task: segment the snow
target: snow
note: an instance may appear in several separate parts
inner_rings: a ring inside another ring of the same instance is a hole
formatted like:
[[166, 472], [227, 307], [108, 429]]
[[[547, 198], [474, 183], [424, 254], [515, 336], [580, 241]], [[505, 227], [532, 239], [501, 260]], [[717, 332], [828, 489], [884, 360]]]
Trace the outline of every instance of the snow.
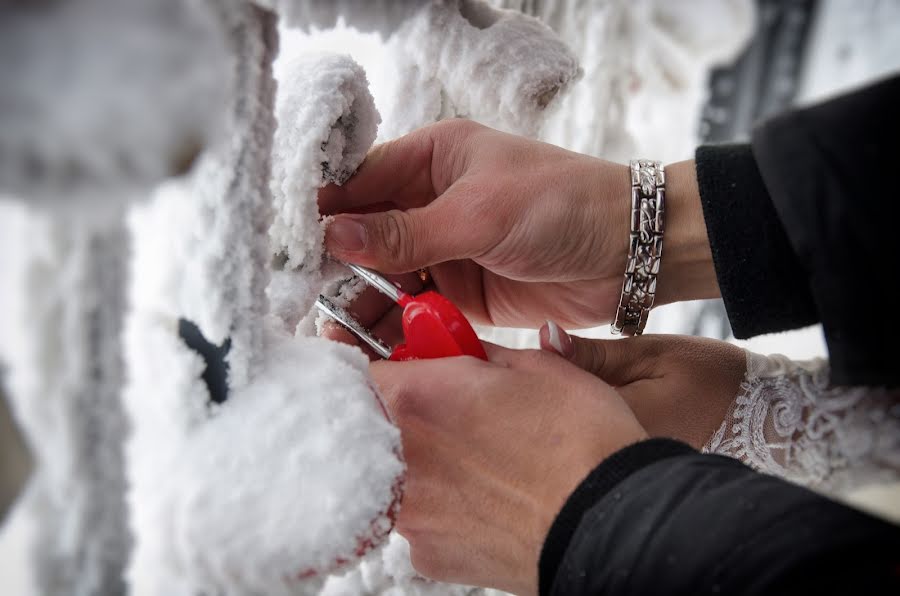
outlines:
[[[515, 11], [497, 9], [478, 1], [427, 3], [389, 39], [389, 50], [397, 63], [403, 64], [402, 56], [410, 61], [400, 72], [399, 89], [408, 91], [421, 86], [425, 92], [418, 101], [429, 99], [431, 122], [441, 117], [464, 116], [501, 129], [533, 136], [538, 133], [546, 116], [557, 103], [556, 99], [582, 76], [578, 61], [566, 44], [547, 26], [537, 19]], [[399, 97], [395, 109], [406, 111], [419, 95], [407, 93]]]
[[[258, 373], [244, 386], [233, 390], [225, 403], [212, 407], [200, 376], [204, 364], [177, 336], [171, 289], [178, 286], [170, 268], [172, 244], [160, 238], [159, 230], [178, 220], [184, 189], [173, 186], [131, 216], [136, 248], [135, 265], [147, 274], [133, 280], [132, 309], [126, 335], [127, 360], [131, 363], [131, 378], [125, 397], [135, 428], [128, 450], [132, 477], [132, 521], [138, 541], [130, 573], [137, 594], [189, 594], [201, 589], [211, 593], [236, 594], [257, 593], [276, 594], [313, 593], [339, 560], [355, 560], [360, 543], [377, 544], [389, 528], [403, 466], [397, 429], [387, 421], [367, 374], [367, 360], [358, 350], [319, 338], [290, 336], [272, 315], [253, 322], [266, 329]], [[300, 576], [312, 569], [319, 573], [302, 581]]]
[[[359, 350], [319, 338], [296, 336], [285, 320], [303, 317], [335, 268], [322, 269], [322, 235], [315, 204], [315, 192], [325, 181], [345, 179], [361, 162], [375, 136], [378, 119], [362, 70], [345, 56], [311, 55], [284, 65], [283, 86], [276, 109], [271, 65], [276, 42], [273, 18], [252, 8], [235, 20], [233, 44], [237, 74], [229, 143], [203, 156], [194, 175], [162, 186], [147, 205], [135, 208], [130, 219], [135, 248], [130, 312], [125, 336], [129, 381], [124, 398], [135, 428], [128, 447], [132, 525], [137, 540], [129, 571], [134, 594], [253, 593], [278, 594], [315, 593], [329, 573], [353, 562], [386, 539], [398, 503], [403, 469], [398, 430], [387, 420], [367, 374], [367, 360]], [[228, 400], [214, 406], [200, 377], [205, 363], [176, 336], [179, 318], [194, 320], [207, 340], [218, 345], [230, 338]]]
[[357, 568], [347, 573], [330, 577], [318, 596], [357, 596], [361, 594], [379, 594], [385, 596], [464, 596], [478, 594], [503, 594], [499, 591], [433, 581], [419, 576], [411, 565], [408, 541], [396, 533], [392, 533], [388, 542], [381, 551], [363, 560]]
[[134, 191], [184, 170], [198, 151], [215, 139], [224, 114], [221, 98], [227, 81], [222, 34], [210, 4], [177, 0], [73, 0], [65, 2], [0, 4], [0, 179], [0, 190], [76, 213], [89, 205], [98, 213], [108, 201], [124, 201]]
[[347, 56], [332, 54], [304, 54], [279, 64], [279, 87], [276, 115], [278, 122], [272, 156], [272, 202], [275, 213], [269, 233], [271, 251], [279, 260], [268, 294], [274, 310], [291, 325], [296, 325], [297, 313], [308, 313], [323, 286], [324, 223], [320, 222], [316, 198], [317, 190], [329, 182], [342, 183], [359, 167], [376, 137], [380, 120], [362, 68]]
[[10, 370], [6, 379], [12, 412], [27, 439], [36, 467], [14, 513], [31, 519], [29, 565], [23, 570], [27, 581], [45, 593], [65, 591], [88, 594], [121, 592], [124, 588], [121, 578], [130, 547], [124, 498], [123, 444], [127, 425], [119, 397], [122, 381], [119, 336], [124, 309], [123, 282], [128, 242], [121, 224], [104, 221], [94, 226], [75, 225], [65, 217], [0, 203], [0, 224], [19, 234], [4, 238], [16, 255], [15, 264], [4, 271], [3, 296], [4, 318], [0, 340], [0, 354]]
[[172, 499], [173, 545], [193, 587], [209, 593], [238, 594], [254, 593], [287, 594], [317, 587], [298, 585], [311, 570], [321, 579], [348, 560], [380, 543], [391, 529], [398, 502], [403, 463], [399, 457], [399, 431], [389, 423], [373, 390], [368, 389], [367, 359], [355, 348], [333, 344], [318, 338], [293, 338], [285, 336], [271, 342], [260, 378], [232, 396], [210, 420], [192, 432], [176, 468], [171, 471], [170, 487], [178, 492]]

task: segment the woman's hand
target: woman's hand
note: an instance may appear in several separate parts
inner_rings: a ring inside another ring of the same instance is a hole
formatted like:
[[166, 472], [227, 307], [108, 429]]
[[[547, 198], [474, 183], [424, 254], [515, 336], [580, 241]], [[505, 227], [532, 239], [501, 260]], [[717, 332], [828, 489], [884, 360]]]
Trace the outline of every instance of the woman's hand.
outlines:
[[[439, 290], [475, 321], [485, 324], [537, 328], [548, 316], [570, 327], [588, 327], [611, 320], [618, 302], [627, 255], [630, 202], [629, 167], [570, 152], [551, 145], [495, 131], [466, 120], [449, 119], [373, 149], [357, 174], [342, 187], [330, 186], [320, 191], [319, 202], [322, 215], [337, 215], [326, 231], [327, 250], [338, 259], [372, 267], [385, 273], [407, 273], [427, 266]], [[718, 291], [701, 210], [692, 161], [667, 166], [667, 212], [666, 253], [658, 285], [657, 303], [716, 295]]]
[[401, 431], [404, 456], [408, 466], [405, 490], [396, 528], [410, 543], [412, 563], [418, 572], [432, 579], [497, 588], [523, 595], [537, 593], [538, 558], [549, 527], [569, 495], [589, 472], [608, 456], [623, 447], [646, 438], [646, 434], [620, 396], [605, 383], [555, 355], [535, 350], [515, 351], [487, 345], [490, 363], [468, 357], [403, 362], [373, 361], [370, 370], [391, 415]]
[[725, 342], [697, 337], [669, 335], [648, 335], [618, 340], [593, 340], [570, 336], [555, 323], [549, 322], [540, 329], [541, 349], [561, 355], [582, 369], [597, 376], [616, 388], [649, 434], [655, 437], [670, 437], [686, 442], [699, 450], [720, 426], [739, 391], [746, 372], [746, 351]]

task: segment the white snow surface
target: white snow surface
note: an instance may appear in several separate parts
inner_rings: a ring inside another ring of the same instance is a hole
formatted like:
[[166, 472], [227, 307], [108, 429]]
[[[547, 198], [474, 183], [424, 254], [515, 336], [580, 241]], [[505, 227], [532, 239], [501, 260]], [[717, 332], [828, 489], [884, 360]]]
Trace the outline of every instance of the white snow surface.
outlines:
[[[289, 594], [314, 592], [339, 561], [355, 561], [364, 542], [373, 547], [386, 538], [403, 468], [398, 431], [387, 419], [368, 379], [366, 358], [355, 348], [313, 337], [292, 337], [272, 315], [254, 321], [265, 330], [259, 370], [247, 384], [232, 391], [225, 403], [213, 406], [200, 376], [204, 366], [200, 356], [185, 346], [177, 336], [177, 303], [172, 299], [180, 278], [173, 246], [160, 231], [183, 219], [185, 190], [175, 182], [145, 207], [135, 209], [131, 221], [136, 245], [134, 265], [144, 273], [132, 281], [132, 309], [124, 339], [131, 373], [124, 400], [135, 424], [129, 447], [132, 525], [138, 541], [129, 574], [136, 594], [190, 594], [199, 589], [226, 594]], [[309, 569], [319, 572], [315, 577], [300, 579]]]
[[[193, 587], [210, 593], [237, 594], [257, 593], [290, 594], [317, 588], [318, 580], [382, 542], [390, 530], [399, 500], [403, 463], [400, 457], [399, 432], [387, 419], [375, 393], [367, 384], [367, 359], [357, 349], [316, 338], [284, 337], [271, 342], [260, 379], [232, 395], [213, 417], [190, 434], [175, 469], [171, 471], [173, 542]], [[304, 579], [313, 570], [318, 578]]]
[[279, 82], [276, 110], [277, 127], [274, 138], [271, 188], [275, 218], [269, 231], [273, 254], [285, 253], [286, 261], [284, 267], [289, 269], [302, 268], [307, 271], [317, 271], [322, 264], [324, 235], [315, 198], [319, 188], [330, 182], [341, 184], [356, 171], [375, 139], [380, 121], [363, 69], [346, 55], [305, 54], [283, 63], [276, 75]]
[[[269, 303], [299, 287], [313, 296], [325, 279], [317, 264], [280, 272], [283, 286], [270, 285], [272, 215], [296, 217], [297, 233], [284, 226], [301, 264], [312, 250], [321, 262], [321, 235], [315, 204], [315, 190], [323, 184], [323, 162], [337, 178], [355, 170], [374, 138], [377, 115], [365, 88], [365, 74], [345, 57], [312, 56], [287, 71], [296, 77], [285, 81], [280, 151], [273, 151], [275, 95], [271, 67], [276, 41], [272, 16], [255, 8], [233, 17], [236, 84], [229, 143], [204, 156], [192, 177], [164, 185], [146, 206], [135, 207], [130, 222], [135, 245], [130, 312], [124, 336], [130, 375], [124, 398], [135, 427], [128, 447], [132, 527], [137, 540], [128, 575], [135, 594], [299, 594], [316, 592], [329, 573], [353, 562], [387, 538], [399, 496], [403, 468], [398, 431], [386, 417], [367, 375], [367, 360], [358, 349], [312, 337], [296, 337]], [[180, 317], [193, 320], [212, 344], [230, 338], [228, 400], [213, 406], [201, 377], [205, 363], [176, 335]], [[270, 191], [284, 189], [274, 210]]]

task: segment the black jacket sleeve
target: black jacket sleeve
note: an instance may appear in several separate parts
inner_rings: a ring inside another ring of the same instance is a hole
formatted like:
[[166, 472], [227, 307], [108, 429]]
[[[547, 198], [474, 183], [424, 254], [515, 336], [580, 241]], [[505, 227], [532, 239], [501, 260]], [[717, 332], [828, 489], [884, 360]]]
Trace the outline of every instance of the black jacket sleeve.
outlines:
[[734, 459], [697, 453], [685, 444], [665, 439], [652, 439], [625, 448], [604, 461], [584, 480], [559, 513], [543, 546], [539, 571], [541, 595], [754, 594], [851, 593], [868, 594], [900, 594], [900, 528], [768, 475], [758, 474]]
[[790, 111], [764, 123], [754, 131], [752, 145], [708, 146], [697, 149], [696, 160], [701, 199], [720, 288], [735, 335], [740, 338], [822, 322], [829, 351], [832, 379], [836, 385], [900, 385], [900, 369], [894, 365], [898, 351], [890, 348], [900, 333], [900, 317], [895, 290], [899, 270], [895, 255], [895, 179], [900, 168], [900, 76], [864, 89], [809, 108]]

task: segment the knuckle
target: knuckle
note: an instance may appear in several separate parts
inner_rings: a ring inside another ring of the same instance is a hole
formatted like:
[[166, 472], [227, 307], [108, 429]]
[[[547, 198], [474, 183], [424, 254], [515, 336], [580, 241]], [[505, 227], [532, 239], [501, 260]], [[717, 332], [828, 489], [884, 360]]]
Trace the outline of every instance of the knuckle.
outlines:
[[380, 234], [385, 251], [394, 257], [393, 260], [401, 265], [411, 262], [413, 255], [412, 251], [415, 243], [411, 237], [411, 231], [405, 214], [397, 210], [386, 211], [380, 223]]
[[486, 127], [472, 120], [464, 118], [452, 118], [437, 122], [433, 126], [433, 130], [440, 135], [447, 135], [452, 137], [459, 136], [465, 136], [482, 129]]
[[589, 340], [587, 343], [587, 357], [585, 365], [587, 369], [592, 372], [598, 373], [604, 369], [606, 362], [607, 353], [603, 345], [599, 342]]
[[388, 407], [396, 421], [402, 426], [405, 421], [419, 417], [422, 409], [422, 402], [416, 393], [406, 388], [397, 386], [391, 390], [390, 395], [387, 399]]

